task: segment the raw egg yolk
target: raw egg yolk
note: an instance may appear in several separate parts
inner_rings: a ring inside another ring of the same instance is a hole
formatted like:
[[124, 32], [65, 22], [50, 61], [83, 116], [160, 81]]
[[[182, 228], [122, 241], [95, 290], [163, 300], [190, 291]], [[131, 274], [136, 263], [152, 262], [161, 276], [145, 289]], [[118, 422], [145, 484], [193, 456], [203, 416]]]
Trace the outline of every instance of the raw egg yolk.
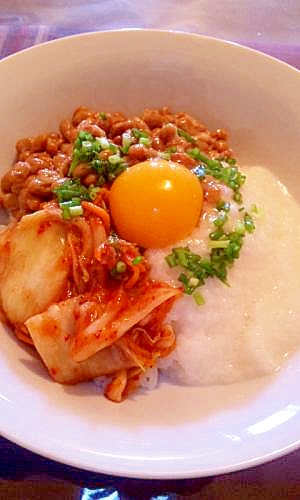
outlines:
[[174, 162], [155, 159], [136, 164], [125, 171], [114, 181], [110, 193], [110, 203], [111, 215], [118, 234], [122, 238], [146, 248], [162, 248], [188, 236], [198, 223], [203, 202], [203, 193], [201, 184], [196, 176], [186, 168]]

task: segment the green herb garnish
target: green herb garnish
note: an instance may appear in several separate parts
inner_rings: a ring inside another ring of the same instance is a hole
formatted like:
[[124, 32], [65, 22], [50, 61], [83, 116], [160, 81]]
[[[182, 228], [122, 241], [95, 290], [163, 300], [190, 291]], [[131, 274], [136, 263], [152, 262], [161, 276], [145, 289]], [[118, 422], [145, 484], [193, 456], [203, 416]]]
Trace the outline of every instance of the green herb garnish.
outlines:
[[[122, 172], [127, 168], [127, 164], [122, 156], [122, 148], [111, 142], [105, 137], [94, 137], [90, 134], [88, 132], [80, 131], [74, 143], [72, 160], [68, 175], [71, 177], [77, 165], [81, 162], [85, 163], [90, 168], [96, 171], [99, 176], [96, 184], [99, 186], [112, 181]], [[99, 155], [101, 151], [108, 151], [112, 154], [103, 160]]]
[[136, 128], [132, 128], [131, 130], [131, 134], [134, 138], [138, 139], [145, 138], [149, 138], [149, 137], [148, 133], [143, 130], [140, 130]]
[[245, 230], [250, 233], [252, 233], [255, 229], [255, 225], [253, 219], [250, 214], [246, 212], [244, 216], [244, 222]]
[[117, 262], [115, 267], [112, 269], [111, 269], [110, 273], [112, 277], [118, 280], [122, 279], [122, 275], [126, 272], [127, 268], [127, 266], [125, 262], [121, 260]]
[[60, 208], [61, 208], [63, 217], [66, 221], [74, 217], [79, 216], [83, 214], [83, 210], [81, 206], [81, 200], [90, 200], [91, 198], [90, 192], [93, 188], [87, 188], [80, 183], [80, 179], [66, 179], [63, 183], [53, 189], [53, 192], [56, 194]]
[[122, 162], [123, 161], [119, 154], [115, 153], [117, 154], [114, 154], [108, 157], [108, 163], [111, 165], [116, 165]]
[[187, 247], [183, 247], [173, 248], [171, 254], [167, 256], [166, 261], [171, 267], [180, 266], [188, 272], [182, 272], [177, 279], [183, 284], [184, 292], [187, 294], [192, 295], [196, 288], [203, 285], [208, 277], [215, 276], [227, 285], [227, 275], [228, 269], [232, 264], [234, 260], [238, 259], [243, 240], [243, 235], [233, 232], [225, 235], [226, 239], [212, 240], [209, 245], [211, 252], [208, 258], [204, 258], [194, 253]]
[[213, 248], [227, 248], [229, 245], [229, 240], [225, 239], [220, 239], [216, 240], [210, 240], [208, 243], [208, 247], [212, 249]]
[[172, 154], [177, 152], [177, 148], [176, 146], [172, 146], [168, 148], [163, 152]]
[[223, 161], [230, 165], [236, 165], [236, 159], [226, 156], [222, 156], [224, 157], [219, 157], [219, 161]]
[[206, 156], [197, 148], [193, 148], [187, 152], [192, 158], [202, 163], [192, 170], [199, 178], [201, 180], [207, 175], [211, 175], [216, 179], [230, 187], [233, 191], [233, 198], [238, 203], [242, 203], [242, 196], [240, 192], [240, 188], [244, 183], [246, 178], [244, 174], [241, 173], [235, 165], [235, 160], [231, 159], [229, 164], [229, 159], [223, 160], [211, 159]]
[[177, 133], [180, 137], [184, 139], [188, 142], [192, 144], [195, 144], [196, 142], [196, 140], [188, 133], [184, 130], [180, 128], [177, 128]]
[[222, 210], [220, 210], [219, 214], [213, 222], [215, 226], [219, 228], [223, 226], [228, 219], [228, 215], [227, 215], [226, 211]]
[[120, 160], [115, 159], [113, 163], [108, 162], [105, 174], [106, 179], [110, 182], [114, 181], [127, 167], [127, 164], [121, 157]]
[[70, 201], [74, 199], [79, 199], [79, 201], [84, 200], [91, 200], [89, 189], [84, 186], [80, 183], [80, 179], [76, 178], [67, 179], [61, 184], [53, 189], [53, 191], [56, 195], [58, 199], [59, 203]]
[[77, 165], [81, 162], [90, 163], [94, 160], [98, 158], [98, 155], [101, 150], [101, 146], [99, 142], [89, 133], [84, 131], [80, 131], [74, 143], [73, 150], [72, 160], [68, 175], [70, 176], [73, 172]]
[[116, 272], [120, 273], [124, 273], [125, 272], [127, 268], [126, 263], [122, 261], [118, 261], [116, 265]]
[[242, 196], [240, 192], [239, 191], [235, 191], [233, 197], [234, 201], [235, 201], [240, 204], [241, 202], [242, 204]]
[[143, 256], [140, 255], [140, 256], [135, 257], [132, 261], [133, 266], [134, 265], [137, 265], [141, 263], [143, 260]]
[[221, 200], [217, 202], [216, 208], [219, 210], [224, 210], [225, 212], [229, 212], [230, 210], [230, 203], [228, 202], [226, 202], [222, 200]]
[[75, 198], [69, 201], [61, 202], [60, 201], [59, 205], [62, 211], [63, 219], [68, 220], [69, 220], [73, 217], [80, 216], [83, 214], [83, 210], [81, 206], [81, 202], [79, 198]]
[[108, 148], [112, 154], [120, 154], [120, 150], [118, 146], [117, 145], [113, 143], [109, 143], [109, 147]]
[[205, 300], [202, 294], [198, 291], [197, 291], [193, 293], [193, 296], [195, 301], [197, 305], [201, 305], [205, 304]]
[[193, 295], [197, 304], [203, 304], [204, 300], [201, 294], [194, 291], [204, 284], [207, 278], [215, 276], [224, 283], [228, 285], [227, 280], [228, 270], [236, 259], [239, 258], [240, 252], [246, 232], [253, 232], [255, 228], [253, 220], [250, 214], [246, 212], [243, 218], [237, 222], [233, 232], [224, 232], [224, 225], [228, 217], [227, 213], [230, 209], [230, 205], [226, 202], [220, 201], [217, 205], [219, 214], [214, 221], [214, 225], [217, 227], [216, 231], [210, 233], [209, 238], [208, 246], [210, 253], [208, 257], [204, 258], [199, 255], [194, 253], [187, 247], [181, 247], [173, 248], [171, 253], [165, 259], [169, 267], [181, 267], [184, 271], [179, 274], [178, 279], [182, 284], [185, 294]]
[[101, 189], [99, 186], [90, 186], [88, 190], [89, 190], [89, 195], [91, 200], [94, 201], [97, 197]]
[[110, 148], [110, 143], [108, 139], [106, 138], [108, 137], [98, 137], [100, 138], [95, 138], [99, 143], [102, 150], [106, 150]]
[[182, 272], [177, 279], [183, 284], [184, 292], [187, 294], [192, 295], [197, 287], [203, 285], [208, 276], [213, 276], [213, 271], [210, 261], [203, 259], [198, 255], [190, 251], [189, 247], [178, 247], [172, 249], [172, 253], [167, 256], [166, 260], [169, 266], [172, 267], [178, 266], [186, 270], [186, 273]]
[[209, 236], [211, 240], [219, 240], [224, 234], [222, 227], [221, 229], [219, 229], [211, 233], [210, 234]]
[[149, 147], [151, 144], [151, 139], [148, 137], [140, 137], [139, 142], [139, 144], [141, 144], [147, 147]]
[[165, 160], [170, 160], [171, 158], [171, 154], [177, 152], [177, 148], [176, 146], [172, 146], [166, 149], [161, 153], [160, 152], [160, 157]]
[[133, 142], [131, 134], [129, 131], [122, 133], [122, 150], [123, 154], [127, 154], [132, 143]]
[[235, 225], [235, 232], [237, 232], [239, 234], [244, 235], [246, 230], [245, 229], [245, 225], [243, 221], [239, 220]]

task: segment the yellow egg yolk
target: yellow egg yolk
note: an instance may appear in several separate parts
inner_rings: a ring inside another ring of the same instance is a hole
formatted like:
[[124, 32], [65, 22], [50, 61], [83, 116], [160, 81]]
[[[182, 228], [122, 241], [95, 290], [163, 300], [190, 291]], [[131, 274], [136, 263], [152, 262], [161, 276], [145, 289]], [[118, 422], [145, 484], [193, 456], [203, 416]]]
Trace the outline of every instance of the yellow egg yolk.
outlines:
[[198, 223], [203, 202], [203, 193], [201, 184], [196, 176], [186, 168], [174, 162], [155, 159], [136, 164], [125, 171], [114, 181], [110, 193], [110, 203], [111, 215], [118, 234], [122, 238], [146, 248], [162, 248], [188, 236]]

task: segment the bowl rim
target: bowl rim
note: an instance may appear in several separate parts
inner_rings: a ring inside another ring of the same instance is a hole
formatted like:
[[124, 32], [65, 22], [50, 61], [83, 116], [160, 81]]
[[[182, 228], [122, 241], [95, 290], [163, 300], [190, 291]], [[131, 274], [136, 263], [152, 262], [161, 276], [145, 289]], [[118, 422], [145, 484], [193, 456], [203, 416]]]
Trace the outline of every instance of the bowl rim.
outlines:
[[201, 39], [213, 43], [222, 44], [228, 46], [233, 46], [243, 51], [249, 52], [278, 63], [289, 68], [297, 73], [300, 73], [300, 69], [281, 59], [257, 49], [236, 41], [229, 40], [215, 36], [194, 32], [179, 30], [152, 28], [144, 28], [131, 27], [125, 28], [102, 30], [98, 30], [84, 31], [57, 37], [57, 38], [46, 40], [19, 50], [0, 59], [1, 64], [18, 56], [25, 53], [40, 50], [41, 47], [50, 46], [62, 43], [64, 41], [68, 42], [76, 39], [107, 35], [126, 34], [138, 33], [144, 36], [151, 34], [155, 35], [156, 34], [166, 36], [175, 36], [192, 38], [200, 40]]

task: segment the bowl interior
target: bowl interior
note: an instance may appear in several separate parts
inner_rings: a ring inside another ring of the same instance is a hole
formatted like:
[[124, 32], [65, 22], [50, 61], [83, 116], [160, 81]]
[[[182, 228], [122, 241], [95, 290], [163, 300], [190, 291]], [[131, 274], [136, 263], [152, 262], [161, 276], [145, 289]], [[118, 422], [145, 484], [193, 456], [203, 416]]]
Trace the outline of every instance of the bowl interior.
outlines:
[[[182, 110], [195, 115], [211, 128], [225, 127], [230, 133], [230, 142], [240, 164], [264, 165], [272, 169], [300, 201], [300, 156], [299, 141], [300, 119], [300, 73], [285, 64], [251, 50], [215, 39], [177, 33], [130, 30], [118, 32], [97, 33], [71, 37], [40, 46], [10, 57], [0, 63], [1, 152], [0, 175], [6, 171], [13, 159], [15, 140], [28, 135], [57, 130], [60, 120], [70, 115], [80, 103], [101, 110], [121, 111], [131, 114], [140, 113], [144, 107], [170, 106], [171, 110]], [[298, 436], [296, 424], [300, 407], [295, 374], [299, 377], [299, 357], [294, 359], [284, 373], [270, 382], [269, 378], [222, 388], [186, 388], [165, 385], [150, 395], [116, 406], [96, 398], [96, 389], [87, 383], [71, 389], [52, 384], [43, 370], [7, 333], [1, 330], [2, 348], [0, 354], [0, 431], [9, 438], [40, 453], [62, 461], [93, 470], [137, 477], [177, 478], [203, 476], [237, 469], [272, 458], [295, 447]], [[22, 419], [17, 417], [22, 407]]]

